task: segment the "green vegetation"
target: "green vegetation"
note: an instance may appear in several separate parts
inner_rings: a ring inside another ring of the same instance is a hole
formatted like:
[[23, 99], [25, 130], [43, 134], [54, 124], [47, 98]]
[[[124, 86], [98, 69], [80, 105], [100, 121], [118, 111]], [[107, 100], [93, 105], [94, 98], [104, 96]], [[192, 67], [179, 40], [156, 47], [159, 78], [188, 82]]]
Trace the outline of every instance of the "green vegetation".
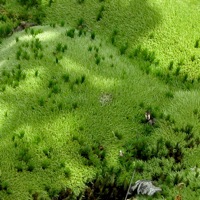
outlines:
[[[178, 194], [184, 199], [198, 199], [200, 195], [199, 184], [199, 160], [200, 146], [199, 125], [200, 115], [199, 102], [200, 96], [199, 45], [200, 31], [198, 10], [200, 6], [198, 0], [188, 1], [132, 1], [78, 0], [74, 1], [68, 0], [49, 1], [43, 0], [16, 1], [0, 0], [0, 136], [0, 198], [5, 200], [16, 199], [22, 200], [29, 199], [81, 199], [85, 200], [100, 199], [120, 200], [125, 198], [132, 174], [134, 171], [134, 182], [140, 179], [152, 180], [158, 186], [162, 188], [162, 192], [156, 194], [153, 199], [174, 199]], [[145, 116], [146, 111], [150, 112], [155, 124], [147, 123]], [[150, 199], [153, 197], [138, 195], [137, 200]], [[183, 189], [178, 188], [181, 182]]]

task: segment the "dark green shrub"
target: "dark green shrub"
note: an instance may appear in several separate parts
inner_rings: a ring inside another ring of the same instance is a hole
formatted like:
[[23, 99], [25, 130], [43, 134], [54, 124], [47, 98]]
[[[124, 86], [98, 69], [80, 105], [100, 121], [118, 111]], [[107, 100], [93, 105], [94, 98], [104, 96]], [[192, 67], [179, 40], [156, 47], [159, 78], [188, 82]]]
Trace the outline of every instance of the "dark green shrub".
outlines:
[[51, 156], [53, 149], [52, 147], [48, 148], [43, 149], [43, 152], [44, 154], [47, 158], [51, 158]]
[[193, 55], [192, 54], [191, 59], [192, 62], [195, 61], [195, 55]]
[[75, 34], [75, 29], [73, 28], [69, 30], [66, 32], [66, 35], [71, 38], [74, 38]]
[[134, 57], [139, 57], [140, 54], [142, 50], [141, 47], [141, 45], [139, 45], [134, 49], [133, 54]]
[[28, 149], [29, 148], [22, 148], [19, 153], [18, 156], [19, 161], [24, 161], [26, 163], [30, 162], [29, 161], [32, 157]]
[[37, 8], [40, 4], [41, 6], [41, 0], [17, 0], [20, 4], [24, 6], [25, 5], [28, 7], [36, 6]]
[[64, 27], [65, 23], [64, 21], [61, 21], [60, 26], [63, 27]]
[[35, 77], [38, 77], [38, 70], [36, 70], [35, 73]]
[[10, 34], [12, 33], [12, 26], [10, 24], [6, 23], [5, 25], [1, 25], [0, 28], [0, 37], [6, 37]]
[[82, 29], [84, 24], [85, 24], [84, 20], [85, 19], [82, 18], [78, 19], [77, 27]]
[[174, 62], [172, 61], [170, 61], [168, 68], [170, 71], [174, 68], [173, 67]]
[[58, 109], [61, 110], [63, 109], [63, 103], [61, 101], [58, 105]]
[[66, 178], [70, 178], [71, 174], [71, 170], [69, 168], [65, 168], [64, 170], [64, 174]]
[[60, 164], [60, 168], [64, 168], [65, 166], [65, 161], [61, 161]]
[[91, 34], [91, 39], [94, 40], [95, 38], [95, 33], [93, 31]]
[[88, 51], [92, 51], [92, 46], [89, 46], [88, 49]]
[[53, 2], [53, 0], [49, 0], [49, 3], [48, 4], [50, 8]]
[[120, 47], [120, 53], [121, 55], [125, 54], [125, 53], [128, 48], [128, 43], [126, 43]]
[[188, 74], [185, 74], [183, 77], [182, 81], [183, 83], [187, 81], [188, 77]]
[[56, 47], [56, 51], [59, 52], [61, 52], [62, 48], [62, 44], [60, 43], [58, 43]]
[[8, 182], [0, 180], [0, 191], [4, 190], [7, 191], [8, 191], [8, 185], [9, 187]]
[[85, 81], [85, 77], [86, 79], [85, 75], [82, 75], [80, 81], [80, 82], [82, 85]]
[[111, 43], [114, 44], [115, 44], [116, 40], [116, 36], [118, 33], [119, 32], [115, 29], [112, 33], [111, 38]]
[[64, 81], [65, 82], [69, 82], [69, 74], [64, 74], [63, 73], [62, 78]]
[[184, 65], [184, 59], [183, 58], [179, 60], [181, 61], [178, 62], [179, 67], [180, 66]]
[[64, 54], [65, 50], [67, 50], [67, 45], [63, 45], [62, 47], [62, 51]]
[[38, 102], [39, 102], [40, 107], [41, 106], [44, 106], [45, 102], [45, 99], [42, 97], [41, 97]]
[[87, 159], [89, 159], [91, 152], [91, 148], [87, 146], [83, 146], [83, 148], [82, 146], [79, 152], [81, 156]]
[[25, 131], [22, 130], [22, 132], [21, 130], [18, 136], [19, 139], [22, 139], [24, 136], [25, 135]]
[[22, 52], [20, 49], [16, 52], [16, 59], [19, 60], [20, 60], [20, 59]]
[[15, 166], [15, 167], [17, 171], [18, 172], [22, 172], [23, 170], [23, 166], [21, 162], [19, 163]]
[[59, 83], [57, 81], [56, 79], [52, 77], [52, 79], [50, 81], [49, 79], [48, 88], [52, 88]]
[[49, 159], [48, 161], [47, 159], [45, 160], [41, 163], [41, 166], [43, 170], [47, 169], [50, 165]]
[[6, 4], [6, 0], [0, 0], [0, 5], [2, 5]]
[[28, 171], [32, 172], [34, 170], [35, 166], [33, 162], [29, 162], [27, 168]]
[[77, 102], [73, 102], [75, 103], [72, 103], [72, 109], [77, 109], [78, 107], [78, 106]]
[[168, 98], [173, 98], [174, 96], [172, 92], [170, 91], [169, 91], [165, 93], [165, 96]]
[[103, 15], [103, 11], [105, 11], [105, 9], [103, 5], [102, 5], [98, 13], [96, 20], [99, 21], [102, 19]]
[[178, 66], [175, 71], [175, 76], [178, 76], [180, 73], [180, 69], [182, 69]]
[[120, 140], [123, 138], [122, 134], [117, 131], [115, 131], [114, 134], [117, 139]]
[[197, 115], [198, 113], [198, 109], [194, 109], [193, 111], [194, 115]]
[[196, 40], [194, 47], [197, 48], [199, 48], [199, 42], [200, 40], [198, 40], [200, 39]]
[[84, 3], [84, 0], [77, 0], [78, 4], [80, 4]]
[[29, 60], [30, 58], [30, 56], [27, 51], [23, 51], [22, 54], [22, 59]]
[[101, 60], [102, 59], [98, 56], [97, 56], [95, 61], [96, 65], [99, 65]]

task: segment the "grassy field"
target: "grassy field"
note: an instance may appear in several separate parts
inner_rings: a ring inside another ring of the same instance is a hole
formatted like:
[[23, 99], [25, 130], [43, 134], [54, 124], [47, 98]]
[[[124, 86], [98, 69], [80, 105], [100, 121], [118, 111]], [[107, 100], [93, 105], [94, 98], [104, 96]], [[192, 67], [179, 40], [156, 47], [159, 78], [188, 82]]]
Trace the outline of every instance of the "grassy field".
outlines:
[[[127, 1], [123, 0], [107, 1], [88, 0], [82, 1], [56, 0], [50, 6], [48, 1], [43, 1], [41, 9], [45, 16], [42, 20], [42, 25], [21, 31], [1, 40], [0, 49], [0, 165], [0, 200], [51, 199], [124, 199], [129, 183], [134, 170], [134, 181], [141, 179], [153, 180], [156, 185], [162, 188], [162, 192], [153, 197], [137, 196], [138, 200], [149, 199], [173, 199], [180, 193], [184, 200], [198, 199], [200, 195], [199, 181], [200, 129], [199, 123], [200, 117], [199, 67], [200, 39], [198, 22], [200, 5], [199, 1]], [[149, 109], [156, 118], [156, 124], [152, 126], [144, 123], [144, 114]], [[3, 10], [12, 10], [17, 6], [25, 12], [24, 8], [13, 0], [2, 6]], [[178, 187], [178, 183], [185, 183], [181, 191]], [[124, 154], [123, 158], [118, 155], [121, 149]], [[0, 21], [4, 27], [8, 23]], [[28, 16], [29, 21], [36, 19]]]

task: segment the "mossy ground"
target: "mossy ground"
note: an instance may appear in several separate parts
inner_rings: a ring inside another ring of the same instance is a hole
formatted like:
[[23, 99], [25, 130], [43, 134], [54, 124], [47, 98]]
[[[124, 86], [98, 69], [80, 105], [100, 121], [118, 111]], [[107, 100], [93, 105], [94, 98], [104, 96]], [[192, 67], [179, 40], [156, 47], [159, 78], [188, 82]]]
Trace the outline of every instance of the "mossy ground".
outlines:
[[[160, 3], [160, 1], [151, 2], [127, 1], [85, 1], [80, 4], [75, 1], [60, 1], [52, 2], [51, 7], [44, 7], [46, 15], [45, 22], [46, 26], [39, 26], [14, 34], [10, 37], [2, 40], [0, 48], [0, 71], [1, 75], [0, 98], [0, 157], [0, 199], [30, 199], [38, 195], [38, 199], [51, 199], [56, 197], [61, 189], [67, 187], [72, 189], [76, 196], [84, 189], [87, 182], [93, 180], [102, 167], [121, 169], [123, 173], [116, 178], [119, 185], [127, 185], [135, 169], [134, 181], [141, 179], [152, 179], [164, 190], [157, 198], [173, 199], [179, 192], [176, 185], [180, 182], [184, 182], [185, 186], [181, 193], [184, 199], [194, 199], [199, 197], [198, 179], [199, 147], [200, 142], [199, 138], [200, 98], [198, 78], [199, 48], [195, 48], [195, 42], [199, 38], [198, 13], [199, 3], [195, 1], [170, 2]], [[156, 115], [156, 127], [152, 127], [142, 123], [145, 111], [149, 109]], [[169, 85], [166, 78], [159, 78], [158, 72], [165, 74], [170, 72], [173, 78]], [[188, 74], [188, 80], [182, 81], [182, 73]], [[181, 73], [173, 76], [178, 65]], [[169, 69], [168, 65], [173, 60], [173, 69]], [[124, 153], [124, 157], [120, 158], [119, 153], [121, 149]], [[137, 144], [145, 145], [140, 149]], [[103, 153], [97, 149], [103, 147]], [[142, 200], [149, 197], [137, 197]], [[175, 154], [179, 149], [182, 154]], [[183, 62], [177, 63], [184, 57]], [[190, 60], [194, 54], [195, 59]], [[44, 6], [49, 4], [45, 1]], [[194, 172], [190, 169], [195, 167]], [[185, 27], [189, 27], [185, 32]]]

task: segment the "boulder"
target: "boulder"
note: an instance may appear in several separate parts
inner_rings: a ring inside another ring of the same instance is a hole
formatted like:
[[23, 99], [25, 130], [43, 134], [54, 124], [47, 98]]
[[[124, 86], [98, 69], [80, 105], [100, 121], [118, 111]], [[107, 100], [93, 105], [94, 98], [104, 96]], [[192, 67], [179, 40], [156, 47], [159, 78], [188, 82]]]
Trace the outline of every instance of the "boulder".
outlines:
[[153, 185], [152, 182], [153, 181], [145, 180], [139, 180], [137, 181], [136, 181], [134, 186], [131, 187], [129, 191], [129, 195], [132, 195], [136, 193], [137, 194], [139, 194], [151, 196], [155, 194], [157, 192], [162, 191], [162, 189]]

